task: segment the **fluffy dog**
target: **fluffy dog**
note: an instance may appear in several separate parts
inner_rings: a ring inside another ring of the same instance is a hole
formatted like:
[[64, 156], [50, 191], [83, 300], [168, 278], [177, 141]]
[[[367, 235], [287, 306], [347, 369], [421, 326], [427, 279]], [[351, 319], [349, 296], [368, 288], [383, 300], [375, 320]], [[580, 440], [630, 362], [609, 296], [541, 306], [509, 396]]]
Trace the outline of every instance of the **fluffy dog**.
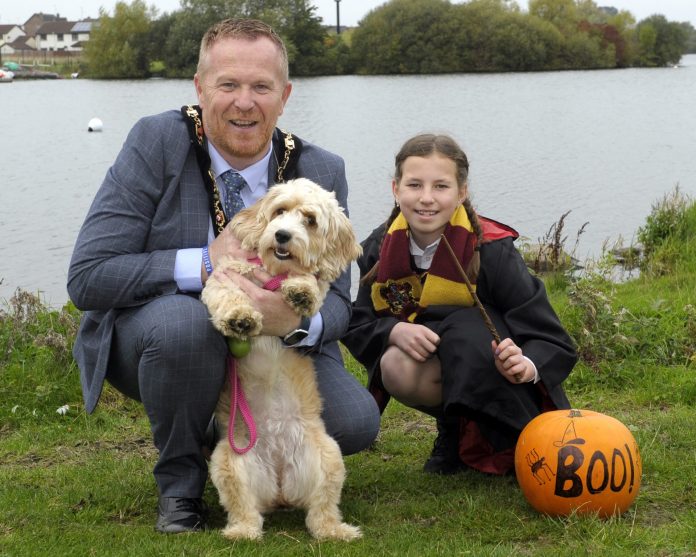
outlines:
[[[237, 361], [238, 374], [258, 431], [258, 442], [244, 455], [232, 450], [228, 437], [231, 384], [227, 380], [215, 412], [225, 434], [211, 455], [211, 477], [228, 515], [228, 522], [222, 533], [229, 539], [259, 539], [262, 535], [263, 513], [279, 507], [298, 507], [306, 510], [306, 525], [314, 538], [350, 540], [362, 536], [359, 528], [343, 523], [338, 506], [345, 475], [344, 463], [337, 443], [327, 434], [320, 416], [322, 406], [311, 358], [284, 346], [279, 338], [261, 335], [262, 315], [256, 311], [244, 293], [228, 281], [222, 283], [213, 272], [201, 294], [209, 311], [214, 326], [225, 335], [251, 339], [251, 353]], [[309, 180], [297, 179], [274, 187], [252, 207], [240, 211], [229, 225], [246, 250], [257, 252], [263, 266], [271, 275], [287, 275], [280, 289], [285, 300], [299, 315], [310, 316], [318, 311], [331, 284], [360, 252], [351, 225], [333, 195]], [[217, 264], [247, 275], [258, 263], [228, 259]], [[234, 431], [236, 440], [248, 443], [247, 429], [237, 420]]]

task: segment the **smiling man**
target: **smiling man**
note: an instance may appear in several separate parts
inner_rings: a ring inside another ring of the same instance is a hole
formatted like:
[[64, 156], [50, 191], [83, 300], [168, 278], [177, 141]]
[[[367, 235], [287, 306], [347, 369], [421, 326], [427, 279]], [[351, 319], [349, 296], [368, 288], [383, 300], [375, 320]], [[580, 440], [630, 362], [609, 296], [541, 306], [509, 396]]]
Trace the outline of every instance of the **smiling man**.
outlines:
[[208, 141], [213, 144], [224, 159], [238, 170], [242, 170], [261, 159], [269, 149], [276, 122], [282, 113], [292, 88], [288, 78], [288, 60], [282, 42], [274, 35], [251, 38], [244, 35], [232, 35], [227, 37], [221, 33], [215, 34], [209, 32], [201, 49], [197, 73], [194, 79], [200, 106], [203, 110], [203, 122]]
[[[292, 90], [285, 46], [274, 30], [258, 20], [227, 19], [209, 28], [202, 40], [195, 83], [199, 104], [143, 118], [134, 126], [99, 189], [79, 233], [69, 269], [68, 292], [76, 306], [85, 311], [73, 352], [79, 368], [87, 413], [96, 407], [105, 380], [127, 396], [142, 402], [150, 422], [154, 444], [160, 454], [153, 472], [159, 494], [157, 531], [168, 533], [196, 531], [205, 527], [205, 507], [202, 496], [207, 477], [206, 434], [225, 376], [227, 343], [213, 327], [198, 294], [222, 255], [250, 257], [225, 225], [236, 211], [257, 201], [274, 183], [298, 177], [307, 177], [333, 193], [346, 209], [347, 185], [343, 159], [275, 127]], [[287, 345], [301, 348], [313, 357], [324, 406], [323, 421], [345, 455], [357, 452], [371, 445], [379, 429], [379, 411], [370, 393], [345, 369], [336, 340], [346, 331], [350, 316], [350, 275], [348, 270], [332, 285], [322, 309], [310, 319], [299, 320], [278, 294], [259, 287], [270, 277], [259, 270], [255, 280], [231, 277], [250, 296], [263, 316], [263, 334], [280, 336]]]

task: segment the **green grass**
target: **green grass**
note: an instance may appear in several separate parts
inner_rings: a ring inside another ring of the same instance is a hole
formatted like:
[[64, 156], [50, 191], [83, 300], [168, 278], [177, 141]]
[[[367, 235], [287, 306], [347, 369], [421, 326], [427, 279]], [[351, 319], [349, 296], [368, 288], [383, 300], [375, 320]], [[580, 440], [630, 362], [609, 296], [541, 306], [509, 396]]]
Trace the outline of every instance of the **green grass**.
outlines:
[[[370, 450], [345, 458], [348, 472], [341, 506], [346, 520], [363, 528], [364, 538], [353, 543], [315, 542], [306, 531], [302, 511], [283, 511], [267, 515], [263, 541], [231, 543], [218, 534], [225, 520], [212, 485], [205, 492], [214, 529], [200, 534], [165, 536], [154, 532], [156, 490], [151, 471], [156, 458], [143, 409], [107, 387], [97, 412], [87, 417], [82, 404], [77, 370], [69, 352], [79, 314], [74, 309], [50, 310], [24, 292], [0, 312], [0, 556], [164, 555], [169, 556], [276, 555], [280, 556], [457, 555], [486, 556], [529, 555], [696, 556], [696, 360], [696, 314], [683, 308], [696, 305], [696, 235], [690, 232], [680, 240], [686, 245], [669, 269], [622, 284], [591, 283], [610, 299], [594, 337], [603, 338], [615, 357], [580, 362], [565, 385], [573, 406], [610, 414], [623, 422], [635, 435], [644, 465], [639, 495], [625, 515], [604, 520], [592, 516], [546, 517], [534, 511], [524, 499], [514, 476], [492, 477], [469, 470], [454, 477], [434, 477], [421, 472], [434, 438], [434, 419], [392, 402], [386, 410], [378, 440]], [[571, 300], [572, 283], [554, 279], [550, 299], [574, 336], [584, 324]], [[364, 381], [364, 371], [349, 357], [349, 368]], [[611, 329], [621, 314], [621, 336]], [[56, 410], [68, 404], [65, 416]]]

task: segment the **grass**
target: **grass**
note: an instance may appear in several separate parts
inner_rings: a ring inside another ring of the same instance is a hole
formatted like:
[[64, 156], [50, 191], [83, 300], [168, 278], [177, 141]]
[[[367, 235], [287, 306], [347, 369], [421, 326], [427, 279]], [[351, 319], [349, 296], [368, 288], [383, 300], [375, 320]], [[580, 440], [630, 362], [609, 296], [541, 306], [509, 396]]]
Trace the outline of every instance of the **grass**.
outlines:
[[[696, 226], [679, 237], [683, 247], [675, 258], [673, 246], [655, 245], [652, 253], [670, 252], [670, 258], [660, 258], [659, 273], [645, 270], [639, 278], [622, 284], [607, 283], [591, 275], [583, 300], [607, 299], [592, 336], [605, 344], [580, 363], [565, 385], [573, 406], [613, 415], [631, 430], [640, 448], [643, 465], [642, 486], [636, 501], [623, 516], [603, 520], [592, 516], [546, 517], [529, 507], [513, 476], [493, 477], [470, 471], [451, 477], [433, 477], [420, 470], [430, 450], [435, 431], [433, 419], [392, 402], [386, 411], [378, 440], [370, 450], [346, 458], [348, 474], [341, 505], [346, 521], [361, 526], [365, 537], [353, 543], [317, 542], [307, 534], [300, 510], [268, 514], [262, 542], [228, 542], [215, 530], [193, 535], [163, 536], [154, 531], [156, 491], [151, 472], [156, 457], [143, 409], [107, 387], [97, 412], [87, 417], [82, 404], [77, 370], [69, 352], [79, 313], [72, 308], [49, 310], [31, 295], [19, 291], [0, 314], [0, 556], [164, 555], [171, 556], [273, 555], [496, 556], [518, 555], [551, 556], [696, 556], [696, 360], [696, 292]], [[577, 281], [552, 278], [551, 299], [572, 335], [582, 342], [581, 328], [588, 323], [573, 294]], [[225, 521], [213, 487], [209, 485], [204, 497], [211, 507], [213, 528], [220, 528]], [[364, 381], [364, 371], [349, 357], [349, 368]]]

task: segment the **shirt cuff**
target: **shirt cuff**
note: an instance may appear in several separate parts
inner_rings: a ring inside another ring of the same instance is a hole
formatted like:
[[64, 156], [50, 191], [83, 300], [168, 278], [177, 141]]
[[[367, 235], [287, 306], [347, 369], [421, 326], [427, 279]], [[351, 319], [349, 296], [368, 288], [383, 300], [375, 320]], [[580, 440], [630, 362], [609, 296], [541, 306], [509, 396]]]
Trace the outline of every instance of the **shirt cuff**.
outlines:
[[540, 376], [535, 364], [532, 360], [527, 357], [523, 355], [523, 359], [524, 357], [532, 366], [534, 370], [534, 376], [533, 380], [529, 379], [528, 383], [533, 381], [534, 385], [540, 381]]
[[189, 248], [178, 250], [176, 255], [174, 271], [174, 278], [179, 289], [184, 292], [201, 292], [203, 285], [201, 280], [202, 248]]
[[320, 312], [311, 317], [309, 329], [307, 337], [293, 346], [293, 347], [310, 346], [314, 346], [320, 340], [323, 329], [323, 318]]

